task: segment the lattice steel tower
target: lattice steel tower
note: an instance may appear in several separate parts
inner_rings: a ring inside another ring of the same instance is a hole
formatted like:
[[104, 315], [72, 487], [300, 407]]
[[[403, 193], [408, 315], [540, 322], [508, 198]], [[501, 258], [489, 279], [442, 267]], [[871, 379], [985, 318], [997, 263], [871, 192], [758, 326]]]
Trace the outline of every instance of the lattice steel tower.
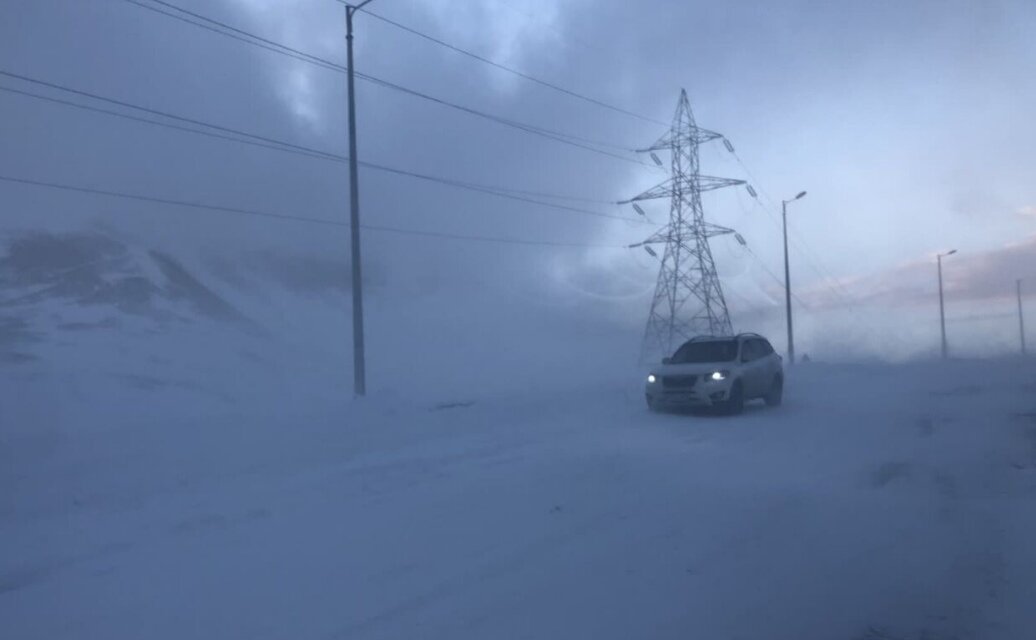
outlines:
[[670, 354], [679, 343], [696, 335], [731, 335], [732, 326], [709, 243], [709, 237], [734, 233], [731, 229], [706, 222], [701, 201], [702, 192], [745, 183], [744, 181], [700, 175], [698, 148], [700, 144], [721, 138], [730, 150], [730, 144], [721, 134], [697, 127], [685, 90], [682, 90], [670, 130], [653, 145], [640, 151], [648, 153], [657, 164], [663, 164], [655, 152], [668, 150], [671, 157], [671, 177], [659, 185], [627, 201], [642, 213], [636, 202], [649, 199], [670, 198], [670, 217], [667, 225], [644, 241], [630, 246], [642, 246], [652, 255], [658, 257], [651, 244], [665, 244], [664, 252], [643, 340], [641, 356], [644, 361]]

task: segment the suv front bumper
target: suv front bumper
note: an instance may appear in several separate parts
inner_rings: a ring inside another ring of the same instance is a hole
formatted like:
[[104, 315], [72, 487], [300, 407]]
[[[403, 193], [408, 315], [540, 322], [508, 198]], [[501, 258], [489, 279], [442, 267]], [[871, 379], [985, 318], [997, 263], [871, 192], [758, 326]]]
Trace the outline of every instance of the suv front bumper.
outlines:
[[728, 399], [731, 387], [728, 381], [722, 382], [700, 382], [689, 388], [665, 388], [659, 383], [648, 384], [645, 389], [646, 400], [649, 406], [656, 408], [679, 408], [708, 407], [723, 403]]

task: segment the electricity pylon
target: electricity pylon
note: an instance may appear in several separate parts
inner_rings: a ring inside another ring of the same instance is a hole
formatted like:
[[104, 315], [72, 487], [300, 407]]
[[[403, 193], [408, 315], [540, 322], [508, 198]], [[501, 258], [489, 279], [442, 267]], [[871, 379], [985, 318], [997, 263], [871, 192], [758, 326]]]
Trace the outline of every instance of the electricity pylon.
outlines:
[[[682, 90], [670, 130], [650, 147], [638, 151], [650, 153], [656, 164], [663, 164], [655, 152], [668, 150], [671, 158], [671, 178], [624, 203], [633, 203], [638, 212], [643, 212], [635, 203], [642, 200], [670, 198], [670, 218], [666, 226], [645, 240], [629, 247], [643, 246], [651, 255], [658, 257], [651, 244], [665, 244], [664, 251], [642, 344], [641, 357], [643, 361], [670, 354], [678, 343], [697, 335], [732, 335], [732, 325], [709, 244], [709, 238], [735, 231], [705, 221], [701, 198], [702, 192], [746, 183], [743, 181], [702, 175], [699, 171], [698, 145], [724, 137], [718, 133], [696, 126], [686, 92]], [[736, 234], [738, 242], [744, 244], [743, 238]], [[728, 149], [733, 147], [724, 139]]]

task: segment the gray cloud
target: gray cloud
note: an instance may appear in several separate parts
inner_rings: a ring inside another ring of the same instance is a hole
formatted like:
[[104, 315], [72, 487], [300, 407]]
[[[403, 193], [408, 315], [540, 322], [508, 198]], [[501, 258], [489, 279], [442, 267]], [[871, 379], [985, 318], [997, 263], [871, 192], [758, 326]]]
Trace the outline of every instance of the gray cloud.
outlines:
[[[804, 187], [811, 193], [792, 213], [797, 280], [806, 291], [829, 272], [850, 281], [885, 271], [937, 247], [973, 242], [972, 254], [1024, 234], [1029, 220], [1014, 213], [1036, 201], [1028, 157], [1036, 141], [1031, 113], [1036, 7], [1028, 2], [725, 3], [528, 2], [485, 0], [456, 6], [428, 1], [379, 0], [371, 10], [557, 83], [663, 121], [668, 120], [680, 87], [687, 87], [700, 124], [726, 133], [775, 201]], [[346, 152], [344, 76], [246, 45], [122, 2], [14, 1], [0, 6], [0, 57], [5, 68], [217, 123], [340, 153]], [[338, 164], [179, 133], [1, 94], [0, 117], [17, 125], [0, 153], [0, 173], [346, 221], [348, 177]], [[624, 162], [531, 136], [362, 81], [358, 84], [360, 156], [370, 161], [465, 180], [611, 201], [630, 195], [665, 177]], [[622, 251], [492, 245], [368, 232], [364, 241], [367, 270], [388, 291], [449, 291], [482, 304], [496, 296], [567, 297], [608, 311], [596, 317], [638, 325], [655, 278], [653, 265]], [[85, 228], [117, 229], [120, 237], [172, 254], [220, 255], [240, 273], [261, 264], [288, 286], [341, 289], [335, 269], [349, 259], [346, 230], [246, 218], [5, 185], [0, 185], [5, 228], [75, 231]], [[662, 127], [600, 109], [491, 69], [363, 15], [357, 17], [357, 66], [366, 73], [505, 117], [630, 147], [651, 143]], [[365, 222], [441, 232], [619, 245], [641, 239], [651, 229], [515, 202], [364, 170], [360, 192]], [[327, 58], [344, 63], [342, 7], [331, 0], [293, 2], [175, 0], [184, 6]], [[771, 218], [743, 195], [716, 193], [705, 200], [709, 219], [736, 226], [771, 271], [781, 263], [780, 242]], [[764, 270], [717, 245], [717, 260], [742, 308], [767, 307], [778, 290]], [[931, 293], [921, 266], [905, 270], [915, 285], [880, 279], [859, 289], [901, 301]], [[703, 167], [710, 173], [748, 178], [743, 168], [720, 147], [703, 149]], [[798, 255], [801, 243], [826, 269], [818, 274]], [[1014, 264], [992, 261], [982, 283]], [[586, 205], [611, 214], [632, 214], [609, 204]], [[648, 213], [664, 220], [665, 204], [658, 203]], [[311, 262], [296, 273], [299, 255]]]
[[[1014, 297], [1016, 279], [1026, 279], [1036, 284], [1036, 234], [997, 249], [968, 253], [960, 253], [944, 259], [944, 292], [956, 300], [975, 303]], [[862, 277], [843, 281], [841, 287], [860, 302], [894, 306], [901, 305], [928, 305], [937, 295], [937, 270], [934, 256], [930, 260], [914, 261]], [[814, 287], [802, 294], [806, 299], [820, 307], [840, 306], [844, 302], [825, 287]]]

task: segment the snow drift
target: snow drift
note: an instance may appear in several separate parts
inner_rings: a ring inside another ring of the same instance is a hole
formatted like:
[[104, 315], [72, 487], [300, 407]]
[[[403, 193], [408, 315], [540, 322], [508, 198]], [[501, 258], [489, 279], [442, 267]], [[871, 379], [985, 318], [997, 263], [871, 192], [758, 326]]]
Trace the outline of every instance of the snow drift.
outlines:
[[0, 261], [0, 483], [0, 635], [13, 638], [479, 638], [556, 637], [937, 639], [1026, 637], [1035, 620], [1036, 556], [1029, 541], [1036, 518], [1036, 366], [1021, 360], [954, 361], [944, 364], [803, 365], [790, 373], [786, 407], [753, 409], [736, 418], [647, 414], [634, 358], [638, 333], [599, 323], [571, 308], [499, 299], [458, 307], [441, 291], [397, 301], [373, 284], [371, 302], [372, 397], [358, 403], [349, 398], [347, 289], [333, 267], [284, 256], [228, 260], [174, 255], [94, 233], [16, 236]]

